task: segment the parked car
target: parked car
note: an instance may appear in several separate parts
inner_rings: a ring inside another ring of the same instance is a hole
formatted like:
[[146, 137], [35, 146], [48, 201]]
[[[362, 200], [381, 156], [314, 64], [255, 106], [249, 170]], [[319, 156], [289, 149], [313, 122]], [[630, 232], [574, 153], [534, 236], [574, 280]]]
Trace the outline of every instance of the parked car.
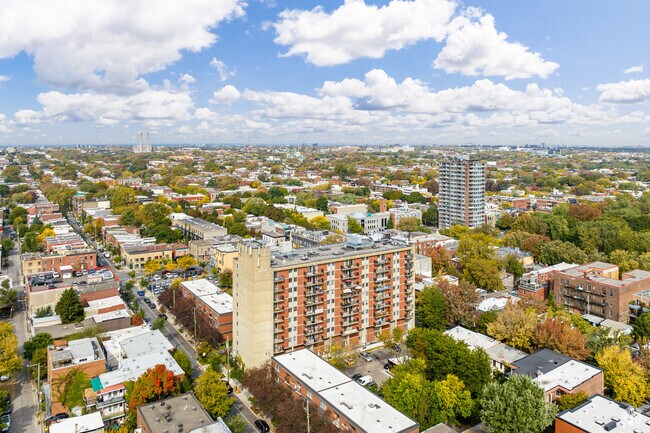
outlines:
[[393, 346], [393, 350], [396, 352], [401, 352], [401, 350], [402, 350], [400, 345], [396, 344]]
[[229, 394], [233, 393], [234, 390], [232, 386], [225, 380], [222, 381], [226, 384], [228, 391], [227, 393]]
[[166, 320], [167, 320], [167, 315], [163, 313], [161, 313], [157, 316]]
[[363, 378], [363, 375], [359, 373], [357, 373], [355, 374], [350, 378], [356, 382], [358, 382], [358, 381], [362, 376]]
[[366, 352], [361, 352], [360, 351], [359, 356], [367, 362], [371, 362], [373, 361], [373, 357], [369, 354]]
[[82, 271], [77, 271], [79, 270], [75, 271], [74, 270], [73, 275], [75, 277], [81, 277], [83, 275]]
[[254, 423], [256, 427], [259, 431], [261, 433], [266, 433], [270, 432], [270, 428], [267, 422], [263, 420], [259, 419], [254, 422]]
[[8, 375], [4, 375], [0, 376], [0, 381], [5, 382], [3, 381], [8, 381], [11, 377]]
[[363, 376], [356, 381], [358, 383], [363, 386], [366, 386], [374, 382], [371, 376], [367, 375], [365, 376]]
[[145, 292], [141, 290], [139, 291], [137, 291], [137, 295], [140, 296], [144, 296], [145, 294]]

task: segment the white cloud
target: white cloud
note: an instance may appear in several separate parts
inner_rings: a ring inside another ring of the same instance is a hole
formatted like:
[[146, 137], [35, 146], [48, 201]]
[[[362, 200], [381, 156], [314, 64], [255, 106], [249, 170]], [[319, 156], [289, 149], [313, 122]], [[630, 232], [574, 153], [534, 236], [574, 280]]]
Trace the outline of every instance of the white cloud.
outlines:
[[124, 96], [120, 95], [91, 93], [81, 93], [67, 94], [55, 91], [38, 94], [38, 101], [43, 107], [41, 111], [27, 110], [18, 111], [15, 115], [16, 123], [22, 125], [61, 122], [93, 122], [98, 126], [111, 126], [124, 121], [184, 120], [189, 118], [189, 112], [193, 104], [189, 95], [183, 91], [174, 93], [166, 90], [147, 90], [136, 94]]
[[54, 2], [49, 0], [4, 0], [0, 12], [0, 27], [3, 31], [0, 46], [0, 58], [10, 58], [24, 51], [34, 57], [34, 67], [39, 79], [49, 84], [69, 88], [79, 88], [121, 93], [138, 91], [146, 88], [146, 82], [140, 77], [144, 74], [161, 70], [171, 63], [180, 59], [182, 50], [197, 52], [212, 45], [218, 38], [211, 30], [221, 22], [244, 15], [242, 0], [196, 0], [176, 1], [140, 0], [135, 2], [95, 0], [63, 0]]
[[227, 85], [222, 88], [214, 92], [212, 98], [208, 101], [213, 104], [225, 103], [229, 103], [235, 101], [240, 98], [241, 94], [235, 86], [231, 85]]
[[11, 80], [11, 76], [5, 75], [0, 75], [0, 83], [9, 81]]
[[544, 60], [539, 53], [529, 51], [529, 48], [519, 43], [507, 41], [507, 34], [496, 30], [493, 16], [489, 14], [484, 15], [476, 20], [477, 13], [475, 9], [470, 8], [469, 13], [455, 18], [450, 26], [450, 33], [445, 45], [433, 63], [434, 67], [441, 69], [448, 73], [461, 73], [466, 75], [503, 76], [506, 80], [536, 76], [546, 78], [560, 66], [556, 63]]
[[622, 81], [615, 83], [611, 83], [601, 84], [597, 86], [597, 90], [602, 93], [599, 98], [600, 102], [613, 103], [639, 103], [650, 99], [650, 79], [645, 79], [643, 80], [636, 80]]
[[192, 75], [185, 73], [181, 75], [179, 79], [179, 82], [186, 84], [192, 84], [196, 82], [196, 80]]
[[639, 73], [644, 71], [644, 66], [642, 63], [641, 65], [633, 66], [628, 68], [623, 71], [626, 74], [635, 73]]
[[330, 14], [320, 6], [309, 11], [303, 10], [286, 10], [280, 13], [280, 20], [274, 24], [277, 35], [274, 41], [279, 45], [290, 46], [284, 56], [305, 55], [306, 61], [318, 66], [328, 66], [346, 63], [357, 58], [381, 58], [387, 50], [398, 50], [421, 41], [431, 39], [441, 41], [447, 33], [447, 26], [454, 13], [456, 5], [454, 0], [392, 0], [385, 6], [368, 5], [362, 0], [345, 0], [344, 4]]
[[226, 81], [230, 77], [237, 75], [233, 70], [230, 70], [224, 62], [220, 60], [215, 57], [211, 60], [210, 65], [216, 69], [219, 75], [220, 82]]

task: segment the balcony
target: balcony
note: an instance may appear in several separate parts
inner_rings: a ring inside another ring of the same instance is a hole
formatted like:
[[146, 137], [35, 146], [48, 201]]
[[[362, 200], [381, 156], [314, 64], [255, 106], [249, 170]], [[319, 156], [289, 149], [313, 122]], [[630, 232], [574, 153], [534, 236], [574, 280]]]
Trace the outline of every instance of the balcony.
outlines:
[[313, 327], [315, 328], [305, 330], [305, 335], [313, 335], [322, 333], [323, 329], [322, 326], [317, 326], [319, 327]]
[[410, 302], [414, 301], [414, 297], [412, 296], [408, 296], [406, 299], [407, 302]]
[[285, 278], [283, 276], [279, 276], [274, 278], [274, 282], [284, 282]]
[[375, 295], [374, 298], [375, 301], [379, 301], [390, 298], [390, 293], [384, 292], [385, 293], [380, 293]]
[[391, 271], [389, 267], [380, 267], [375, 269], [375, 274], [384, 274]]
[[383, 286], [377, 286], [374, 288], [375, 292], [382, 292], [390, 289], [390, 285], [385, 285]]
[[314, 338], [307, 338], [306, 340], [305, 338], [304, 345], [306, 346], [310, 346], [315, 344], [317, 340]]
[[317, 288], [315, 289], [311, 289], [306, 291], [305, 296], [309, 297], [314, 296], [320, 295], [324, 293], [324, 289]]
[[274, 288], [274, 294], [279, 294], [284, 293], [285, 289], [284, 285], [280, 286], [278, 286]]
[[274, 348], [274, 353], [280, 353], [284, 352], [285, 349], [284, 348], [282, 345], [275, 345]]
[[283, 333], [284, 331], [284, 327], [283, 327], [279, 326], [281, 327], [277, 327], [274, 329], [274, 333], [276, 334], [279, 333]]
[[276, 316], [274, 319], [274, 324], [276, 324], [283, 323], [284, 321], [284, 317], [282, 316]]
[[124, 396], [116, 396], [118, 397], [109, 398], [101, 400], [97, 400], [96, 402], [96, 406], [98, 410], [106, 407], [120, 403], [124, 403], [125, 401]]
[[359, 300], [357, 299], [350, 299], [342, 302], [342, 306], [345, 307], [354, 306], [359, 304]]
[[319, 276], [317, 275], [321, 275], [325, 272], [317, 270], [313, 270], [305, 273], [304, 275], [309, 278], [310, 277]]
[[323, 283], [323, 279], [313, 279], [313, 281], [307, 281], [305, 284], [306, 287], [316, 286], [321, 284]]
[[284, 338], [282, 337], [278, 337], [274, 338], [274, 343], [276, 344], [280, 344], [284, 342]]
[[354, 325], [359, 323], [359, 319], [357, 318], [353, 318], [349, 320], [345, 320], [342, 322], [342, 326], [346, 327], [349, 326]]
[[389, 278], [384, 276], [385, 277], [376, 277], [374, 280], [375, 283], [380, 283], [389, 281]]
[[388, 315], [389, 314], [389, 310], [388, 309], [384, 309], [382, 310], [375, 310], [374, 317], [377, 318], [384, 317]]
[[345, 329], [344, 330], [342, 333], [343, 336], [345, 336], [353, 334], [359, 332], [358, 328], [354, 327], [353, 328]]
[[304, 314], [307, 316], [311, 316], [324, 313], [322, 308], [318, 308], [316, 309], [308, 309], [306, 313]]
[[274, 303], [277, 303], [275, 304], [280, 303], [284, 302], [284, 297], [281, 297], [276, 299], [275, 298]]
[[353, 270], [358, 268], [360, 266], [357, 264], [352, 263], [350, 264], [344, 264], [341, 266], [341, 270], [345, 271], [349, 270]]
[[373, 263], [376, 265], [383, 265], [389, 262], [387, 259], [378, 259]]
[[346, 317], [358, 314], [359, 313], [359, 309], [357, 308], [348, 309], [350, 308], [346, 309], [344, 309], [344, 310], [341, 314], [342, 317]]
[[311, 306], [320, 304], [324, 303], [324, 301], [321, 297], [320, 299], [310, 299], [305, 301], [304, 305], [307, 306]]
[[322, 323], [323, 321], [323, 319], [318, 317], [313, 317], [310, 319], [305, 321], [305, 325], [308, 326]]
[[277, 313], [284, 311], [284, 306], [280, 305], [276, 305], [274, 308], [274, 312]]

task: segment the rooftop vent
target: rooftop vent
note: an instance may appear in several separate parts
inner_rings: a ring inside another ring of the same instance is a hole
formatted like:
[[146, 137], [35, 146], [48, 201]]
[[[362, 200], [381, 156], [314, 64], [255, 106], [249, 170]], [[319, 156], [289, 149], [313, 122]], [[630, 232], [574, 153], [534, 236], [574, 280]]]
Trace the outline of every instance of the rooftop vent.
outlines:
[[341, 404], [342, 405], [349, 409], [350, 410], [354, 409], [353, 408], [352, 404], [348, 403], [349, 402], [342, 401]]
[[611, 422], [606, 423], [603, 427], [605, 431], [611, 431], [617, 427], [617, 422], [613, 421], [609, 421]]

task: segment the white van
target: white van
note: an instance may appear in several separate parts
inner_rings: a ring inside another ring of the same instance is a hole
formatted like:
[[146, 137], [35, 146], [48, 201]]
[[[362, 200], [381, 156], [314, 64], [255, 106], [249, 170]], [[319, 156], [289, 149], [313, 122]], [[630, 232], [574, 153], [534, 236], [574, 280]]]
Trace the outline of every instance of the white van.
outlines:
[[363, 386], [366, 386], [373, 382], [373, 380], [371, 376], [367, 375], [365, 376], [363, 376], [357, 380], [357, 384], [358, 383]]

